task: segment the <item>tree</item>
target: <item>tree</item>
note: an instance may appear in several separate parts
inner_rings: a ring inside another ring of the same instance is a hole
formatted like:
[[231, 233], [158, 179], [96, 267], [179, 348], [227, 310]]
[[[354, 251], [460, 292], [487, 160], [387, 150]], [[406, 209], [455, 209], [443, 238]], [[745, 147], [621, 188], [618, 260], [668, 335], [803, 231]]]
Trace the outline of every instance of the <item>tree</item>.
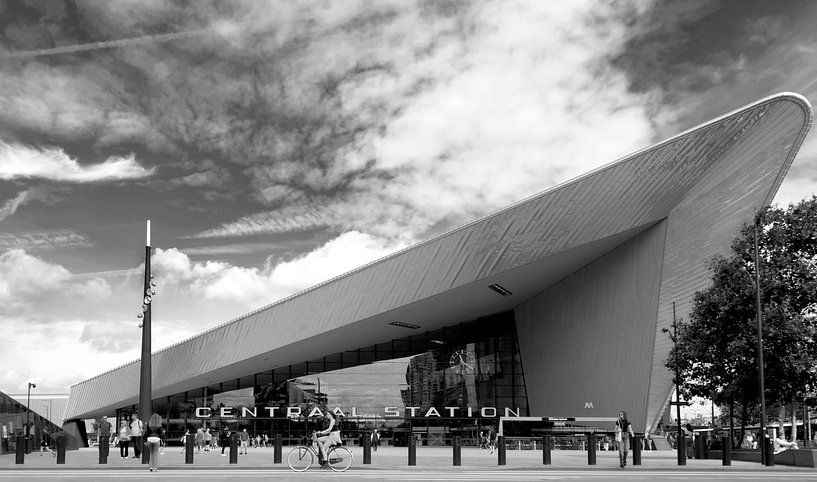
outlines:
[[730, 255], [712, 258], [709, 266], [712, 276], [712, 286], [695, 294], [689, 320], [678, 324], [676, 344], [664, 364], [674, 372], [677, 349], [679, 370], [683, 382], [679, 388], [684, 396], [700, 396], [709, 398], [719, 405], [740, 406], [742, 410], [742, 427], [746, 426], [747, 414], [759, 404], [759, 381], [757, 361], [757, 327], [755, 319], [755, 298], [754, 273], [759, 268], [766, 399], [770, 405], [791, 406], [792, 420], [798, 403], [806, 402], [817, 386], [817, 304], [817, 219], [817, 196], [786, 208], [769, 208], [759, 213], [756, 219], [760, 265], [754, 264], [754, 239], [755, 225], [745, 226], [732, 245]]

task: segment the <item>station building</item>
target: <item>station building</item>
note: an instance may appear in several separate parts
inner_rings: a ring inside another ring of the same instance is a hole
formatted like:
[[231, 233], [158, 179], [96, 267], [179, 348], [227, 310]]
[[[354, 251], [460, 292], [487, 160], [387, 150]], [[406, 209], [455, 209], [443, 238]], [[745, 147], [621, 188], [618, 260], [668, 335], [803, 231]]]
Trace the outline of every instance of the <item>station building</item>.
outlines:
[[[812, 123], [812, 107], [800, 95], [783, 93], [766, 98], [472, 222], [371, 263], [152, 354], [153, 409], [167, 420], [170, 438], [196, 426], [246, 428], [252, 433], [283, 433], [285, 439], [296, 439], [317, 426], [312, 409], [322, 404], [343, 414], [344, 435], [353, 438], [358, 431], [377, 428], [396, 445], [413, 435], [430, 444], [445, 443], [453, 435], [468, 435], [503, 421], [506, 432], [523, 431], [514, 418], [546, 418], [537, 428], [565, 425], [607, 428], [620, 410], [627, 410], [637, 432], [656, 426], [673, 390], [672, 376], [664, 366], [671, 340], [661, 331], [672, 324], [674, 302], [680, 318], [689, 314], [693, 294], [709, 285], [708, 260], [726, 252], [744, 224], [752, 222], [755, 212], [771, 202]], [[65, 429], [84, 437], [82, 420], [102, 416], [123, 416], [137, 409], [139, 360], [71, 386]]]

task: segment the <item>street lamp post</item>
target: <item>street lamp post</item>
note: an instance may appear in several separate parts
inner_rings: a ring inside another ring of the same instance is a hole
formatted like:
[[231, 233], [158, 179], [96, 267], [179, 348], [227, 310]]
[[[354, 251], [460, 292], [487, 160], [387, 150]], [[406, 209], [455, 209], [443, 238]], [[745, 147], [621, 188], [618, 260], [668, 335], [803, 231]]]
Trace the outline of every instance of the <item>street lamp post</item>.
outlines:
[[137, 316], [143, 320], [140, 324], [142, 331], [140, 370], [139, 402], [138, 411], [141, 420], [145, 420], [152, 415], [151, 342], [151, 312], [152, 298], [155, 293], [154, 287], [156, 286], [152, 279], [150, 260], [151, 251], [150, 230], [150, 220], [148, 220], [146, 226], [145, 269], [144, 275], [142, 313]]
[[759, 256], [757, 223], [757, 219], [753, 228], [753, 248], [754, 276], [744, 268], [742, 270], [749, 278], [755, 292], [755, 307], [757, 338], [757, 349], [760, 401], [761, 408], [760, 421], [760, 432], [761, 462], [764, 465], [768, 465], [766, 443], [766, 428], [765, 417], [766, 413], [765, 392], [764, 361], [763, 352], [762, 329], [761, 297]]
[[31, 453], [30, 432], [30, 396], [32, 388], [36, 388], [36, 383], [28, 382], [27, 400], [26, 409], [26, 453]]
[[757, 346], [759, 378], [759, 386], [761, 409], [760, 419], [761, 437], [761, 460], [764, 465], [768, 465], [767, 457], [765, 416], [766, 414], [765, 393], [764, 378], [764, 366], [762, 336], [761, 294], [760, 290], [758, 240], [757, 219], [753, 229], [753, 234], [755, 275], [754, 279], [756, 319], [758, 340]]
[[686, 465], [686, 445], [685, 440], [682, 444], [682, 439], [683, 435], [681, 421], [681, 404], [686, 405], [686, 403], [682, 403], [680, 399], [680, 388], [681, 384], [679, 358], [677, 339], [677, 320], [676, 315], [675, 302], [672, 303], [673, 315], [673, 334], [672, 338], [675, 348], [675, 372], [676, 394], [676, 404], [677, 427], [676, 449], [677, 453], [677, 461], [678, 465]]

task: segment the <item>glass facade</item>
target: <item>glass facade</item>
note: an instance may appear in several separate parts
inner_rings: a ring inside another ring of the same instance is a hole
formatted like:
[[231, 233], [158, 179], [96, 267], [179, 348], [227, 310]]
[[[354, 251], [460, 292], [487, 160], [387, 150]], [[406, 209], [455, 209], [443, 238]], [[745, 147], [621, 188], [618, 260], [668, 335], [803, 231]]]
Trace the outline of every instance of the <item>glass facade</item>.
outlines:
[[16, 451], [16, 439], [18, 435], [25, 435], [26, 421], [30, 426], [30, 433], [33, 449], [38, 450], [43, 436], [55, 434], [62, 429], [33, 411], [29, 412], [25, 406], [7, 395], [0, 392], [0, 434], [2, 438], [0, 444], [0, 454]]
[[[529, 416], [524, 376], [520, 359], [513, 313], [509, 311], [468, 322], [394, 339], [390, 341], [241, 377], [155, 400], [152, 407], [167, 421], [169, 441], [178, 440], [186, 430], [205, 426], [217, 431], [225, 426], [233, 430], [246, 428], [252, 434], [272, 436], [281, 432], [285, 443], [296, 442], [313, 430], [323, 429], [323, 422], [314, 407], [325, 407], [341, 415], [343, 436], [348, 443], [356, 443], [359, 433], [377, 428], [384, 443], [404, 445], [410, 435], [430, 445], [450, 443], [451, 435], [462, 435], [465, 441], [475, 440], [478, 431], [489, 426], [497, 427], [498, 417], [508, 415]], [[135, 405], [117, 410], [117, 421], [135, 410]]]

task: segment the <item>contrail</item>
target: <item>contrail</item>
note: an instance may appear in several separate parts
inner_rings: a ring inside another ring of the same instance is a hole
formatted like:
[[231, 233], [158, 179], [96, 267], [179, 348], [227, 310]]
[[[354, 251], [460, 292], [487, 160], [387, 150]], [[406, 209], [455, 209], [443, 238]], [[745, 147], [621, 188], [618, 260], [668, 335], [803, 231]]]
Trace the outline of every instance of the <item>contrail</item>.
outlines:
[[0, 58], [26, 58], [43, 56], [64, 54], [101, 49], [122, 47], [150, 43], [162, 42], [196, 36], [208, 31], [208, 29], [199, 29], [195, 30], [176, 33], [153, 35], [147, 35], [139, 37], [108, 41], [104, 41], [44, 49], [28, 51], [10, 52], [0, 52]]

